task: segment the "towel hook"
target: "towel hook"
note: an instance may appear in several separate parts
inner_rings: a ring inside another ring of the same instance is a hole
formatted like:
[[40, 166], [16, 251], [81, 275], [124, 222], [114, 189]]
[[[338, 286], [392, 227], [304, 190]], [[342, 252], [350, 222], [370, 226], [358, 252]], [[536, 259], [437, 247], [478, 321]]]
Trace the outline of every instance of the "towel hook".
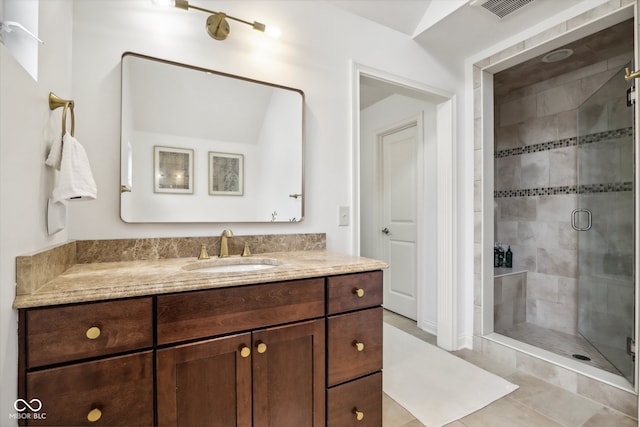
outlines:
[[74, 100], [66, 100], [59, 97], [52, 92], [50, 92], [49, 97], [49, 106], [52, 111], [58, 108], [63, 107], [62, 122], [62, 136], [64, 137], [66, 130], [66, 118], [67, 110], [71, 110], [71, 136], [74, 136], [75, 123], [74, 108]]

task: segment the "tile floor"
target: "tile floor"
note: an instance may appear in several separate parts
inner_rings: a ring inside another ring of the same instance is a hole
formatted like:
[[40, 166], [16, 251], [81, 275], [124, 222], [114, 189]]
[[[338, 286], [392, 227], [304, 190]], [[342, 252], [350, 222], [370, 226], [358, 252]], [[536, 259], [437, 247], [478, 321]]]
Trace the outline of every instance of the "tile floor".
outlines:
[[[638, 427], [638, 421], [619, 412], [545, 382], [535, 377], [516, 370], [510, 370], [488, 359], [482, 355], [468, 350], [464, 350], [452, 353], [519, 386], [519, 389], [482, 409], [447, 425], [449, 427], [549, 427], [557, 426], [572, 427]], [[383, 405], [383, 427], [425, 427], [401, 406], [384, 394]], [[435, 344], [435, 337], [418, 329], [414, 322], [385, 310], [384, 321], [432, 344]]]

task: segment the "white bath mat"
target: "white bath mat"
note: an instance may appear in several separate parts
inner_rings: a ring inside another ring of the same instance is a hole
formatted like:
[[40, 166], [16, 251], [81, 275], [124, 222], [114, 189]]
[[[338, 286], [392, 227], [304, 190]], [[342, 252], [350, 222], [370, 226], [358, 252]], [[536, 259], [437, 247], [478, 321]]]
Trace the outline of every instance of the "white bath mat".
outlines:
[[392, 326], [384, 322], [383, 369], [383, 389], [390, 397], [401, 405], [427, 427], [439, 427], [461, 418], [516, 390], [517, 386], [495, 375], [444, 351]]

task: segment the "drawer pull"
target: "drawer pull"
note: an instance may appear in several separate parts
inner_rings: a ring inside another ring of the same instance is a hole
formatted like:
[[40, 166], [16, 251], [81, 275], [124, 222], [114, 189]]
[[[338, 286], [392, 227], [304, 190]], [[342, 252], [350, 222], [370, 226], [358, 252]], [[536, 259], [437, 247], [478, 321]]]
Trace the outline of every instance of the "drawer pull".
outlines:
[[101, 332], [100, 328], [98, 327], [93, 326], [86, 330], [86, 336], [87, 338], [92, 340], [96, 339], [100, 336]]
[[97, 408], [93, 408], [87, 415], [87, 420], [90, 422], [96, 422], [101, 419], [102, 414], [101, 410]]
[[362, 288], [355, 288], [354, 287], [353, 292], [358, 298], [362, 298], [365, 294], [365, 290]]
[[240, 350], [240, 355], [244, 358], [249, 357], [251, 353], [251, 351], [249, 347], [247, 346], [242, 346]]
[[364, 416], [364, 412], [360, 411], [356, 408], [355, 409], [354, 407], [353, 412], [355, 416], [357, 421], [359, 421], [363, 420]]
[[364, 343], [356, 341], [355, 342], [354, 340], [353, 345], [359, 353], [363, 351], [365, 347]]
[[261, 354], [266, 352], [267, 350], [267, 345], [264, 343], [260, 342], [259, 344], [258, 342], [257, 349], [258, 353], [260, 353]]

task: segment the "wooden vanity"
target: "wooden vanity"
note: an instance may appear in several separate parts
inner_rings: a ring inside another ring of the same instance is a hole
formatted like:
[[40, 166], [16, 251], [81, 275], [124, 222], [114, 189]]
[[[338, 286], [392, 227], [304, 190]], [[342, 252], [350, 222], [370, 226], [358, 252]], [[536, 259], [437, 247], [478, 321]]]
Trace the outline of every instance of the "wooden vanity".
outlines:
[[201, 284], [199, 289], [180, 292], [158, 292], [141, 296], [19, 309], [19, 397], [29, 402], [37, 398], [43, 405], [39, 412], [46, 419], [21, 419], [22, 425], [77, 426], [248, 426], [300, 427], [305, 426], [382, 426], [382, 271], [376, 269], [271, 282], [207, 288]]

